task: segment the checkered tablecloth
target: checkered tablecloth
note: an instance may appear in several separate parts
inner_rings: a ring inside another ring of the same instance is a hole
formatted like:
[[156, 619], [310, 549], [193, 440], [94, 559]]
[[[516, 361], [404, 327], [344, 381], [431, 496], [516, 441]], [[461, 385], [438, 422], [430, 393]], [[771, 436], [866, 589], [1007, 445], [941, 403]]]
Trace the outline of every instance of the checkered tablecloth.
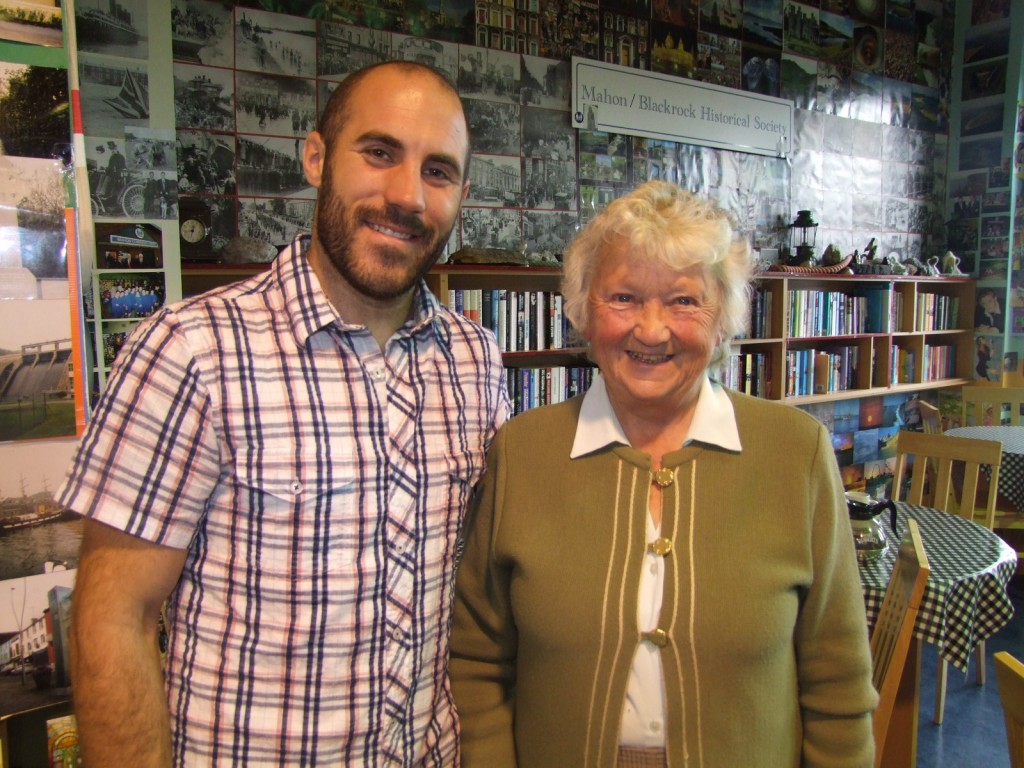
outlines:
[[[1000, 441], [1003, 447], [1001, 460], [999, 482], [999, 492], [1012, 503], [1018, 513], [1024, 513], [1024, 426], [969, 426], [950, 429], [944, 433], [952, 436]], [[983, 466], [986, 475], [990, 476], [991, 470], [988, 466]]]
[[[1005, 588], [1016, 568], [1017, 554], [1002, 539], [983, 527], [952, 514], [929, 508], [898, 503], [897, 531], [901, 538], [906, 528], [908, 514], [918, 521], [931, 571], [915, 627], [915, 636], [938, 646], [940, 655], [965, 674], [970, 656], [976, 645], [1004, 626], [1013, 615], [1013, 606]], [[882, 603], [896, 556], [895, 548], [891, 548], [879, 561], [859, 566], [869, 625], [873, 626]]]

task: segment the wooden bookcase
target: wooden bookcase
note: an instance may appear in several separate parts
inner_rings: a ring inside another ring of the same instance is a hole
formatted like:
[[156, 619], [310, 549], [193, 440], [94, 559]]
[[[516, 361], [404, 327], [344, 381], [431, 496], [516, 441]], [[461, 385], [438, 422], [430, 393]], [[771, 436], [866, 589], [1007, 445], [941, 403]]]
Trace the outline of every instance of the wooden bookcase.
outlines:
[[765, 366], [766, 398], [799, 405], [817, 402], [958, 386], [973, 380], [975, 357], [973, 346], [974, 281], [967, 277], [932, 277], [763, 274], [757, 277], [756, 290], [771, 298], [761, 331], [733, 342], [733, 352], [746, 361], [748, 355], [762, 355]]
[[[798, 405], [827, 401], [958, 386], [974, 380], [973, 323], [975, 284], [970, 277], [933, 277], [822, 275], [763, 273], [756, 277], [755, 290], [770, 298], [770, 307], [761, 309], [763, 330], [734, 341], [731, 348], [738, 359], [760, 354], [765, 365], [763, 397]], [[559, 292], [561, 273], [558, 268], [467, 265], [439, 265], [427, 275], [428, 286], [447, 304], [455, 291]], [[591, 366], [583, 349], [564, 337], [561, 347], [503, 352], [511, 392], [528, 372], [549, 372], [557, 368], [574, 369]], [[824, 369], [822, 354], [846, 361], [846, 385], [830, 387], [811, 378], [807, 394], [787, 394], [787, 386], [793, 379], [794, 359], [802, 355], [818, 362], [820, 373]], [[263, 270], [267, 265], [197, 265], [182, 268], [183, 294], [187, 295]], [[825, 308], [842, 306], [844, 327], [827, 322]], [[801, 316], [818, 311], [818, 328], [809, 331], [798, 324]], [[948, 370], [928, 370], [941, 362], [946, 362]], [[745, 382], [730, 382], [739, 389], [745, 389]], [[823, 306], [820, 296], [830, 296]], [[944, 309], [948, 322], [941, 322]]]

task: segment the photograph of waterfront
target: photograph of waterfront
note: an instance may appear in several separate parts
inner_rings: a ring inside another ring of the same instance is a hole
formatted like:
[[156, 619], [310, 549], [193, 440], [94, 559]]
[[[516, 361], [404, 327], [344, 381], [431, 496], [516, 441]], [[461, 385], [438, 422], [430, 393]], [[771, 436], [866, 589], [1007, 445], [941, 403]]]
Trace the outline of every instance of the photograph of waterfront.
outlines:
[[82, 523], [76, 516], [70, 515], [54, 501], [54, 496], [67, 470], [75, 444], [71, 439], [0, 443], [0, 581], [43, 573], [57, 564], [61, 567], [73, 567], [77, 562]]

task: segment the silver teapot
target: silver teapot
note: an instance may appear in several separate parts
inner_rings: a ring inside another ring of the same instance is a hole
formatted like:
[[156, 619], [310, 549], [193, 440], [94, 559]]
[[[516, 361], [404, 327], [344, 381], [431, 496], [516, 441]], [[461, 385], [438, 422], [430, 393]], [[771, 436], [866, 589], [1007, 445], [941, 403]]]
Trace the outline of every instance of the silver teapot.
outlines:
[[[845, 493], [858, 562], [872, 562], [880, 559], [887, 549], [893, 546], [896, 533], [897, 508], [892, 500], [875, 500], [869, 494], [858, 491], [849, 491]], [[879, 518], [885, 510], [890, 510], [889, 524], [892, 534], [888, 532]]]

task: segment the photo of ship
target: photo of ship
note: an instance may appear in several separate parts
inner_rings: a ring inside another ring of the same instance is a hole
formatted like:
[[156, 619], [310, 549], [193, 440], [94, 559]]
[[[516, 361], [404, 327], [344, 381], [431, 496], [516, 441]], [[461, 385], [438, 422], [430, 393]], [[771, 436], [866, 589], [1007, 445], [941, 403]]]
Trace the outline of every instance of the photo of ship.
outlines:
[[66, 510], [55, 502], [48, 488], [33, 494], [27, 494], [22, 481], [21, 495], [12, 497], [0, 497], [0, 535], [13, 531], [36, 526], [64, 519], [67, 515]]
[[84, 51], [104, 53], [135, 58], [146, 58], [146, 29], [149, 21], [145, 3], [139, 0], [83, 0], [76, 4], [75, 13], [76, 35], [79, 48]]

